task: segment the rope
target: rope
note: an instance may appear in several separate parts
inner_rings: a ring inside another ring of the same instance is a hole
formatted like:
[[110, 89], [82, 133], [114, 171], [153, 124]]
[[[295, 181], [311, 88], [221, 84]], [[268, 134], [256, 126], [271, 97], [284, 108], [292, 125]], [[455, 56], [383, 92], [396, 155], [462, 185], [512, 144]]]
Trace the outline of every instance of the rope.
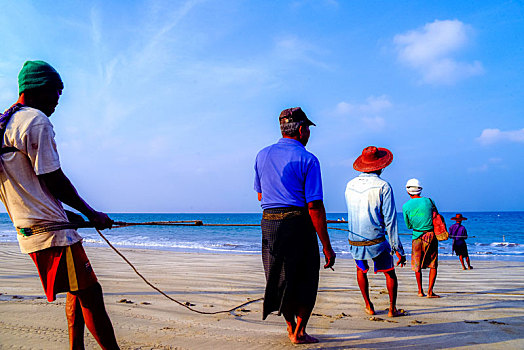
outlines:
[[[337, 228], [331, 227], [327, 227], [328, 229], [337, 230], [349, 232], [351, 232], [347, 229]], [[407, 233], [399, 233], [399, 235], [407, 235], [411, 236], [411, 234]]]
[[200, 220], [183, 220], [181, 221], [162, 221], [144, 222], [140, 222], [134, 223], [118, 221], [114, 222], [113, 227], [114, 228], [126, 227], [131, 226], [188, 226], [203, 226], [203, 222]]
[[[337, 230], [343, 231], [350, 232], [348, 229], [336, 228], [332, 227], [328, 227], [328, 229]], [[399, 235], [403, 235], [410, 236], [413, 234], [407, 233], [399, 233]]]
[[[131, 222], [126, 222], [118, 221], [114, 222], [113, 228], [117, 228], [133, 226], [199, 226], [236, 227], [249, 227], [260, 226], [260, 224], [213, 224], [205, 223], [201, 220], [187, 220], [183, 221], [165, 221], [143, 222], [136, 222], [138, 223]], [[341, 221], [327, 220], [327, 223], [347, 223], [347, 221]], [[330, 229], [348, 231], [347, 229], [342, 229], [338, 228], [328, 227]]]
[[[328, 229], [337, 230], [343, 231], [350, 232], [348, 229], [336, 228], [332, 227], [328, 227]], [[476, 238], [476, 236], [458, 236], [454, 238]], [[412, 235], [411, 233], [399, 233], [399, 235], [409, 236], [413, 236]], [[450, 238], [452, 238], [451, 236]]]
[[[200, 220], [185, 220], [181, 221], [165, 221], [143, 222], [129, 222], [115, 221], [112, 228], [118, 228], [134, 226], [204, 226], [227, 227], [235, 226], [246, 227], [260, 226], [260, 224], [207, 224]], [[70, 228], [94, 228], [93, 224], [89, 222], [83, 223], [67, 223], [51, 224], [29, 229], [22, 229], [34, 234]], [[329, 229], [349, 232], [349, 230], [347, 229], [331, 227], [326, 227]], [[412, 235], [409, 233], [399, 233], [399, 235]]]
[[[145, 278], [135, 267], [118, 249], [114, 247], [106, 237], [102, 234], [100, 230], [96, 229], [96, 230], [101, 237], [133, 270], [143, 281], [153, 289], [168, 299], [189, 310], [196, 313], [210, 315], [224, 313], [230, 313], [246, 305], [263, 300], [263, 297], [245, 302], [230, 309], [211, 312], [201, 311], [193, 308], [188, 305], [173, 298], [154, 285]], [[115, 228], [138, 225], [187, 225], [194, 222], [201, 223], [194, 226], [260, 226], [256, 224], [204, 224], [200, 221], [196, 220], [197, 221], [173, 222], [151, 222], [137, 223], [115, 222]]]
[[[147, 280], [123, 254], [116, 248], [109, 241], [101, 232], [101, 231], [95, 228], [98, 233], [101, 237], [134, 271], [143, 281], [153, 289], [168, 299], [189, 310], [196, 313], [210, 315], [224, 313], [230, 313], [242, 307], [264, 299], [263, 297], [245, 302], [230, 309], [210, 312], [197, 310], [182, 302], [171, 297]], [[261, 226], [258, 224], [205, 224], [200, 220], [188, 220], [184, 221], [172, 221], [150, 222], [135, 223], [121, 222], [114, 222], [114, 228], [133, 226], [167, 225], [186, 226]], [[34, 234], [51, 231], [69, 228], [91, 228], [95, 226], [89, 222], [85, 222], [83, 223], [64, 223], [47, 225], [37, 228], [33, 228], [30, 232]], [[347, 231], [347, 229], [328, 227], [328, 229]], [[324, 292], [330, 290], [319, 290], [319, 292]], [[409, 234], [400, 234], [403, 235], [411, 235]]]
[[346, 229], [338, 228], [330, 227], [326, 227], [329, 229], [344, 231], [350, 232], [348, 231], [350, 230]]
[[260, 226], [260, 224], [204, 224], [201, 226]]
[[171, 297], [151, 283], [141, 274], [138, 271], [130, 261], [112, 245], [109, 241], [100, 231], [101, 230], [95, 229], [98, 233], [107, 244], [125, 261], [144, 282], [152, 288], [170, 300], [173, 301], [179, 305], [184, 307], [191, 311], [201, 314], [208, 314], [206, 315], [225, 313], [230, 313], [237, 309], [247, 305], [259, 301], [264, 299], [260, 298], [246, 302], [227, 310], [225, 310], [210, 312], [202, 311], [191, 308], [190, 306]]
[[123, 222], [119, 221], [115, 222], [113, 228], [117, 228], [133, 226], [260, 226], [260, 224], [210, 224], [204, 223], [200, 220], [186, 220], [184, 221], [166, 221], [144, 222], [137, 223]]
[[[115, 222], [113, 228], [117, 228], [124, 227], [142, 225], [163, 225], [186, 226], [206, 226], [231, 227], [238, 226], [249, 227], [260, 226], [260, 224], [210, 224], [204, 223], [200, 220], [188, 220], [186, 221], [169, 221], [147, 222], [137, 223], [119, 222]], [[327, 223], [334, 223], [339, 224], [347, 223], [347, 221], [327, 220]], [[333, 227], [327, 227], [328, 229], [349, 232], [351, 232], [347, 229]], [[399, 233], [399, 235], [412, 236], [412, 233]], [[464, 236], [466, 238], [476, 238], [476, 236]], [[457, 238], [463, 238], [463, 236], [459, 236]], [[82, 226], [85, 227], [93, 227], [91, 226]]]

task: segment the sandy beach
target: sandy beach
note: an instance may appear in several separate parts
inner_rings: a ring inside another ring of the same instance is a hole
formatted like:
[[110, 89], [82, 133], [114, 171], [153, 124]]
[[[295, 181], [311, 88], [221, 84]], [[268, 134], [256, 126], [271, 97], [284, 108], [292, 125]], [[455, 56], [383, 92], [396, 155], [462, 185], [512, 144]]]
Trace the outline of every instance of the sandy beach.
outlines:
[[[339, 259], [334, 270], [322, 271], [316, 306], [307, 331], [321, 340], [320, 344], [300, 345], [303, 349], [347, 349], [415, 348], [440, 349], [445, 348], [524, 349], [524, 262], [504, 261], [472, 261], [474, 270], [463, 271], [457, 260], [441, 260], [435, 291], [443, 298], [431, 299], [417, 297], [415, 279], [409, 267], [398, 268], [399, 284], [398, 306], [408, 312], [407, 317], [387, 318], [388, 299], [383, 276], [370, 274], [371, 296], [378, 314], [372, 318], [364, 312], [363, 303], [355, 278], [353, 260]], [[87, 246], [86, 250], [104, 290], [106, 305], [114, 325], [118, 341], [123, 349], [278, 349], [295, 348], [287, 338], [283, 319], [273, 314], [265, 321], [261, 321], [261, 302], [254, 302], [231, 314], [201, 315], [190, 311], [161, 296], [144, 283], [124, 261], [109, 248], [95, 248]], [[263, 296], [264, 277], [259, 255], [198, 254], [151, 250], [121, 249], [143, 275], [173, 298], [192, 304], [195, 309], [206, 311], [223, 310]], [[28, 256], [20, 253], [15, 243], [1, 243], [0, 251], [0, 349], [68, 349], [68, 337], [64, 309], [64, 293], [52, 304], [46, 301], [34, 265]], [[92, 337], [86, 330], [86, 347], [91, 350], [99, 348]], [[427, 271], [424, 282], [427, 286]]]

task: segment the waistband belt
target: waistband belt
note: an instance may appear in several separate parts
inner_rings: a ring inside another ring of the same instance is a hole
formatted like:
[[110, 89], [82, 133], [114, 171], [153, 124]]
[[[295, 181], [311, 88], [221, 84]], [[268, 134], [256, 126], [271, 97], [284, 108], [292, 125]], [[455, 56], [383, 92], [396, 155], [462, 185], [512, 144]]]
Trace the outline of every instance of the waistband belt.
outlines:
[[426, 231], [422, 230], [419, 230], [413, 229], [413, 231], [423, 233], [433, 232], [433, 230], [424, 230]]
[[294, 217], [305, 215], [306, 211], [295, 210], [294, 211], [290, 211], [282, 213], [271, 213], [263, 212], [263, 214], [262, 218], [266, 220], [273, 221], [282, 220]]
[[57, 231], [65, 229], [74, 229], [79, 228], [80, 224], [66, 223], [56, 223], [52, 224], [35, 226], [28, 228], [16, 228], [18, 234], [27, 237], [37, 234], [46, 233]]
[[350, 245], [355, 246], [370, 246], [378, 244], [383, 242], [386, 240], [385, 236], [383, 236], [372, 240], [360, 241], [352, 241], [348, 239]]

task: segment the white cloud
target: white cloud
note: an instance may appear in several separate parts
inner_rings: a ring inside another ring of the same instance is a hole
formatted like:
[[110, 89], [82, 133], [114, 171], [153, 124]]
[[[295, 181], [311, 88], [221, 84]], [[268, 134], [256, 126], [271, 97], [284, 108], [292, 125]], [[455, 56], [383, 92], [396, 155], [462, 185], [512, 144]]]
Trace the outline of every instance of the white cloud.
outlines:
[[91, 28], [91, 37], [94, 44], [99, 45], [101, 41], [102, 36], [101, 27], [101, 20], [99, 11], [94, 7], [91, 10], [90, 20]]
[[320, 48], [310, 43], [295, 36], [284, 36], [276, 39], [273, 55], [284, 61], [297, 62], [302, 62], [320, 67], [326, 69], [330, 66], [314, 57], [323, 54], [323, 50]]
[[335, 112], [336, 114], [345, 115], [352, 113], [355, 109], [354, 105], [351, 104], [343, 101], [339, 103], [338, 103], [335, 109]]
[[383, 129], [386, 125], [386, 120], [378, 114], [392, 107], [393, 105], [385, 94], [380, 96], [371, 96], [367, 98], [365, 103], [359, 104], [354, 104], [343, 101], [337, 104], [334, 110], [334, 114], [342, 116], [359, 117], [361, 122], [368, 128]]
[[489, 169], [489, 168], [488, 164], [483, 164], [483, 165], [476, 167], [472, 167], [468, 168], [468, 172], [472, 173], [485, 172]]
[[362, 120], [367, 127], [369, 128], [373, 128], [382, 129], [386, 126], [386, 122], [384, 118], [377, 116], [373, 117], [363, 117]]
[[468, 172], [473, 172], [471, 173], [480, 172], [484, 172], [488, 171], [491, 167], [496, 166], [494, 167], [499, 167], [503, 166], [503, 159], [494, 157], [495, 158], [489, 158], [488, 161], [480, 166], [476, 167], [472, 167], [468, 168]]
[[469, 43], [471, 34], [471, 28], [460, 21], [456, 20], [436, 20], [432, 23], [428, 23], [422, 28], [405, 33], [396, 35], [394, 39], [398, 53], [398, 58], [402, 62], [418, 71], [422, 76], [424, 83], [445, 84], [450, 84], [468, 77], [482, 74], [484, 70], [480, 61], [466, 62], [461, 62], [452, 57], [455, 53], [463, 48]]
[[519, 130], [502, 131], [499, 129], [484, 129], [481, 134], [477, 139], [477, 141], [484, 145], [493, 144], [502, 141], [507, 141], [520, 143], [524, 143], [524, 128]]
[[382, 95], [377, 97], [371, 96], [366, 99], [366, 103], [360, 104], [353, 104], [343, 101], [337, 104], [335, 111], [336, 113], [341, 115], [360, 114], [364, 113], [369, 114], [378, 113], [393, 106], [389, 99], [386, 95]]
[[366, 101], [367, 103], [363, 105], [359, 106], [363, 112], [376, 113], [380, 112], [393, 106], [392, 105], [387, 96], [383, 95], [378, 97], [372, 96], [368, 97]]

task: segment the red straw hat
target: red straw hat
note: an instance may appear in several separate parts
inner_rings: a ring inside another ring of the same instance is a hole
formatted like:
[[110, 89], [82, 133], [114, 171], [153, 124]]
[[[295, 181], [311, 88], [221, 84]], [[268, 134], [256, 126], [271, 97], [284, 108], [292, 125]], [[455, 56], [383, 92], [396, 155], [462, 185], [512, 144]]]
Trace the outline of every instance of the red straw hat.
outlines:
[[460, 221], [467, 220], [467, 218], [463, 217], [462, 214], [458, 213], [460, 214], [456, 214], [456, 216], [451, 218], [451, 220]]
[[393, 161], [393, 156], [392, 152], [385, 148], [378, 148], [374, 146], [368, 146], [363, 150], [361, 155], [356, 159], [353, 165], [353, 168], [358, 171], [365, 172], [371, 172], [379, 170], [384, 168], [388, 166]]

